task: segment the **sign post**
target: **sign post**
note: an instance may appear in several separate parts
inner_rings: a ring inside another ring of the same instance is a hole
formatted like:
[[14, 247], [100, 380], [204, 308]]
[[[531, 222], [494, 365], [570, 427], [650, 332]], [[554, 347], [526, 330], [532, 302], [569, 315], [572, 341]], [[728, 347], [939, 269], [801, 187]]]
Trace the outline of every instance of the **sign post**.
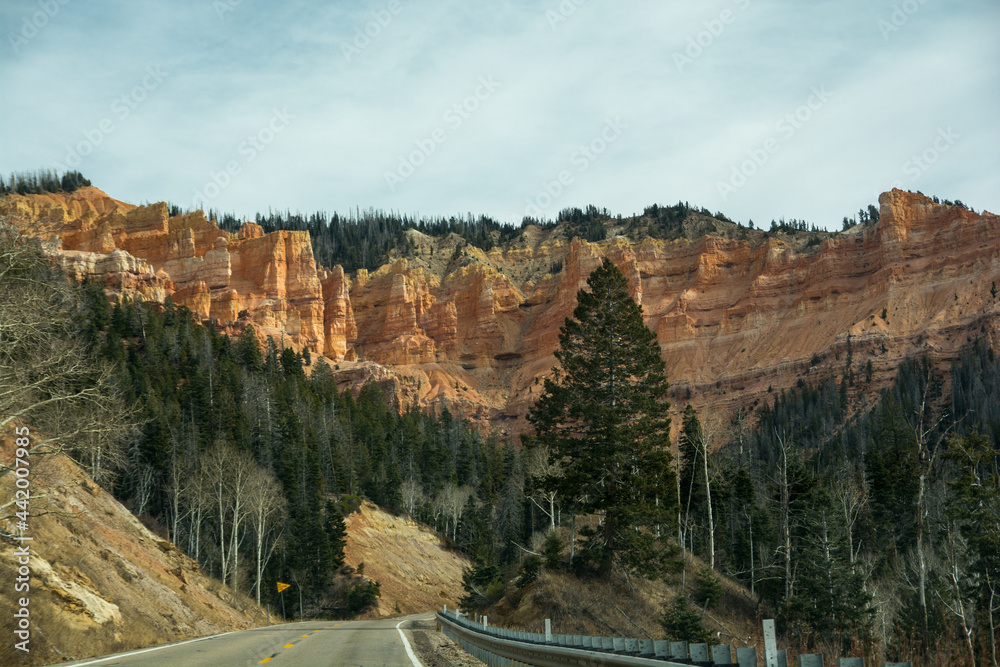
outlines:
[[282, 616], [286, 618], [285, 612], [285, 608], [283, 594], [284, 590], [290, 587], [290, 584], [279, 582], [277, 584], [277, 590], [279, 594], [279, 598], [281, 599], [282, 609]]

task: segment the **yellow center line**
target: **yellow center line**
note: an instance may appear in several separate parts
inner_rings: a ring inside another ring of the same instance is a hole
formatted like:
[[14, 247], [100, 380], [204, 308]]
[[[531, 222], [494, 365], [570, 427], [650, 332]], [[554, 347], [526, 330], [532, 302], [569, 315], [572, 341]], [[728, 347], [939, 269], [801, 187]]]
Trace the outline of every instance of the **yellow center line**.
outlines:
[[266, 663], [272, 660], [272, 657], [267, 657], [259, 662], [258, 664], [261, 664]]
[[306, 635], [302, 635], [302, 637], [307, 637], [310, 635], [308, 634], [304, 634]]
[[288, 644], [284, 645], [283, 648], [289, 648], [294, 646], [293, 642]]

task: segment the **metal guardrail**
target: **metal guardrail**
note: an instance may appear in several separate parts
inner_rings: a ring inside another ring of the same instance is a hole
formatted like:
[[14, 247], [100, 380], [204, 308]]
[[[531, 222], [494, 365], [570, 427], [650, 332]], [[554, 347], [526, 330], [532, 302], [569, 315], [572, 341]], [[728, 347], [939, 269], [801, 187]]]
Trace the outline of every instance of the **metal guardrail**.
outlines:
[[[597, 667], [680, 667], [701, 663], [697, 661], [672, 662], [665, 653], [669, 650], [669, 642], [645, 640], [532, 633], [488, 626], [457, 615], [453, 612], [437, 612], [437, 619], [445, 633], [464, 649], [490, 667], [512, 667], [518, 665], [527, 665], [538, 667], [590, 666]], [[584, 640], [589, 640], [589, 646], [584, 645]], [[599, 640], [600, 646], [592, 645]]]
[[[437, 620], [444, 632], [462, 648], [490, 667], [555, 667], [574, 666], [613, 667], [680, 667], [694, 665], [705, 667], [758, 667], [756, 647], [736, 648], [734, 663], [732, 647], [725, 645], [692, 644], [660, 640], [552, 634], [547, 619], [545, 634], [488, 626], [487, 617], [474, 621], [446, 608], [444, 612], [437, 612]], [[786, 650], [776, 650], [773, 641], [773, 621], [764, 621], [770, 626], [772, 656], [767, 662], [778, 667], [787, 667]], [[798, 656], [798, 667], [825, 667], [824, 655], [820, 654], [802, 654]], [[865, 667], [864, 658], [839, 658], [836, 662], [837, 667]], [[883, 667], [911, 667], [911, 663], [886, 662]]]

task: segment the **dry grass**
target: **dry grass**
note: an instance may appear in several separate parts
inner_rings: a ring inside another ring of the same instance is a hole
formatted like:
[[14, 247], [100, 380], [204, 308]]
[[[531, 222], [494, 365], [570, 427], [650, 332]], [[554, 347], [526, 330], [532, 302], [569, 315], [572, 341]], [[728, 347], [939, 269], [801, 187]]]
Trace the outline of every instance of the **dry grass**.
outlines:
[[[64, 456], [38, 459], [32, 469], [32, 493], [39, 495], [31, 502], [30, 533], [35, 539], [31, 544], [30, 614], [32, 635], [28, 655], [12, 647], [13, 641], [0, 642], [0, 665], [33, 665], [122, 651], [170, 641], [264, 624], [264, 613], [246, 596], [237, 594], [202, 573], [196, 563], [170, 543], [160, 539]], [[0, 581], [13, 583], [17, 567], [13, 544], [5, 540], [0, 543]], [[0, 587], [0, 609], [14, 610], [17, 596], [11, 584]], [[13, 638], [12, 614], [0, 617], [0, 633]], [[0, 499], [12, 495], [12, 480], [10, 475], [0, 478]], [[0, 460], [7, 460], [11, 453], [9, 440], [0, 441]], [[51, 494], [43, 498], [44, 486]]]
[[[660, 639], [665, 635], [659, 617], [680, 592], [680, 578], [673, 582], [654, 581], [617, 574], [607, 579], [592, 577], [578, 577], [562, 571], [546, 569], [541, 572], [535, 582], [520, 590], [511, 590], [507, 596], [486, 612], [492, 623], [534, 631], [544, 631], [544, 619], [551, 619], [553, 632], [563, 634], [578, 634], [635, 637]], [[716, 635], [717, 642], [737, 646], [757, 645], [756, 602], [739, 583], [723, 578], [724, 597], [703, 615], [704, 626]], [[690, 593], [694, 575], [701, 563], [695, 560], [688, 564], [687, 588]]]

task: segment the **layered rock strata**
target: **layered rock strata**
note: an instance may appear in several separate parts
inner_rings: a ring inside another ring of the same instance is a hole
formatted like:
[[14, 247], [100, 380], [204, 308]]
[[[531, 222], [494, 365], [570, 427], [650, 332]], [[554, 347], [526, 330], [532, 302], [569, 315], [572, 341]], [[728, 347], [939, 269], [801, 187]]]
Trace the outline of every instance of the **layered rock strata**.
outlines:
[[510, 430], [524, 429], [523, 415], [538, 393], [537, 378], [551, 371], [559, 328], [575, 307], [576, 293], [605, 256], [622, 268], [651, 328], [656, 332], [677, 398], [724, 409], [746, 406], [764, 394], [825, 373], [843, 373], [849, 345], [855, 374], [866, 373], [870, 361], [874, 386], [889, 379], [902, 357], [922, 352], [947, 360], [975, 336], [997, 337], [1000, 219], [996, 215], [935, 203], [923, 195], [894, 190], [881, 195], [879, 223], [815, 237], [743, 230], [738, 234], [711, 234], [692, 240], [626, 240], [621, 229], [609, 228], [609, 240], [597, 244], [566, 237], [566, 230], [529, 227], [514, 241], [485, 253], [454, 237], [432, 238], [410, 230], [407, 254], [372, 272], [316, 267], [306, 232], [264, 232], [249, 222], [236, 235], [223, 232], [199, 212], [170, 218], [165, 204], [135, 207], [113, 200], [92, 187], [68, 195], [10, 196], [0, 202], [0, 211], [46, 226], [65, 266], [76, 275], [99, 275], [110, 288], [160, 301], [167, 297], [236, 330], [249, 322], [292, 345], [322, 352], [336, 364], [346, 386], [373, 377], [395, 392], [400, 403], [444, 404], [466, 416], [490, 419]]

